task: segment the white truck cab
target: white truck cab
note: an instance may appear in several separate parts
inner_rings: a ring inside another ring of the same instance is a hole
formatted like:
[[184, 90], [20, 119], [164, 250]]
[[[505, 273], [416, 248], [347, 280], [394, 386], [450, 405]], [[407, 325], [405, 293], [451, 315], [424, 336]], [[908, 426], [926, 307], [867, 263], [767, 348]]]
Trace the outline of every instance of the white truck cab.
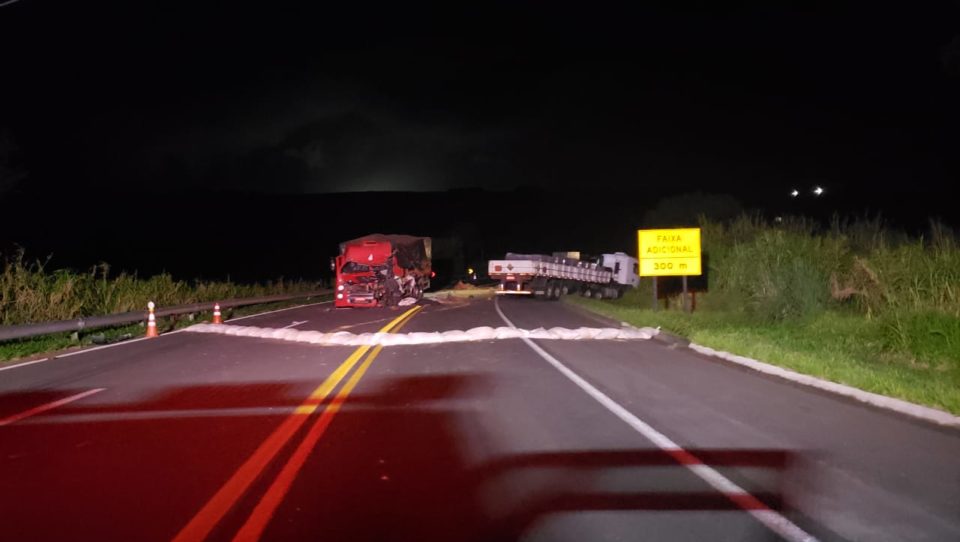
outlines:
[[618, 252], [611, 254], [602, 254], [600, 264], [604, 267], [609, 268], [613, 273], [613, 282], [623, 286], [636, 287], [639, 285], [639, 264], [637, 259], [630, 256], [623, 252]]

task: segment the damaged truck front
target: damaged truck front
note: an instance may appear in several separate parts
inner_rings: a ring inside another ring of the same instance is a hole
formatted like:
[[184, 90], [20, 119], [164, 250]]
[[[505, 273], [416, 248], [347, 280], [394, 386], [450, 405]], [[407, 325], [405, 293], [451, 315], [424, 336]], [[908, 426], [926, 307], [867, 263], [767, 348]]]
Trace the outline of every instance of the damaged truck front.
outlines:
[[341, 253], [334, 259], [333, 268], [336, 274], [335, 307], [371, 307], [396, 305], [404, 298], [420, 299], [424, 290], [430, 287], [430, 280], [433, 275], [431, 265], [431, 238], [405, 235], [391, 235], [373, 234], [339, 244]]

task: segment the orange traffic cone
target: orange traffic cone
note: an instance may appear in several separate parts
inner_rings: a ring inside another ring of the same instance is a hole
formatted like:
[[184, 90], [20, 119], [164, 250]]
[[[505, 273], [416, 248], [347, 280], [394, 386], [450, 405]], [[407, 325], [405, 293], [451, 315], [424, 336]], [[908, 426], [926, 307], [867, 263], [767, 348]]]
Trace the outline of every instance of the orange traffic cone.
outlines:
[[155, 306], [154, 302], [150, 301], [148, 304], [148, 316], [146, 334], [146, 338], [153, 338], [158, 336], [155, 313], [154, 314]]
[[212, 324], [221, 324], [223, 323], [221, 315], [221, 311], [219, 303], [215, 303], [213, 311], [213, 317]]

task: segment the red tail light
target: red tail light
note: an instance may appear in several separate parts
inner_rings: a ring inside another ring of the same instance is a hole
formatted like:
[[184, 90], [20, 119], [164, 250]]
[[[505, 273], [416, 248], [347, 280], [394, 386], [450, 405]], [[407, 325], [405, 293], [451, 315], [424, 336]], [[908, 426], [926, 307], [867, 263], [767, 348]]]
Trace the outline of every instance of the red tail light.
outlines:
[[436, 274], [434, 271], [431, 271], [431, 278], [435, 278]]

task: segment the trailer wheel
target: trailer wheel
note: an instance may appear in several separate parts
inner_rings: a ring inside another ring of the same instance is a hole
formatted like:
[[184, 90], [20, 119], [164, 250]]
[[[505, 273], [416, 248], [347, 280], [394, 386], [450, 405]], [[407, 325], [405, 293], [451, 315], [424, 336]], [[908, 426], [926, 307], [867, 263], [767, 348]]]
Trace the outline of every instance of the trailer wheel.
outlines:
[[593, 298], [594, 296], [594, 299], [600, 300], [604, 298], [603, 292], [603, 288], [597, 288], [594, 293]]

